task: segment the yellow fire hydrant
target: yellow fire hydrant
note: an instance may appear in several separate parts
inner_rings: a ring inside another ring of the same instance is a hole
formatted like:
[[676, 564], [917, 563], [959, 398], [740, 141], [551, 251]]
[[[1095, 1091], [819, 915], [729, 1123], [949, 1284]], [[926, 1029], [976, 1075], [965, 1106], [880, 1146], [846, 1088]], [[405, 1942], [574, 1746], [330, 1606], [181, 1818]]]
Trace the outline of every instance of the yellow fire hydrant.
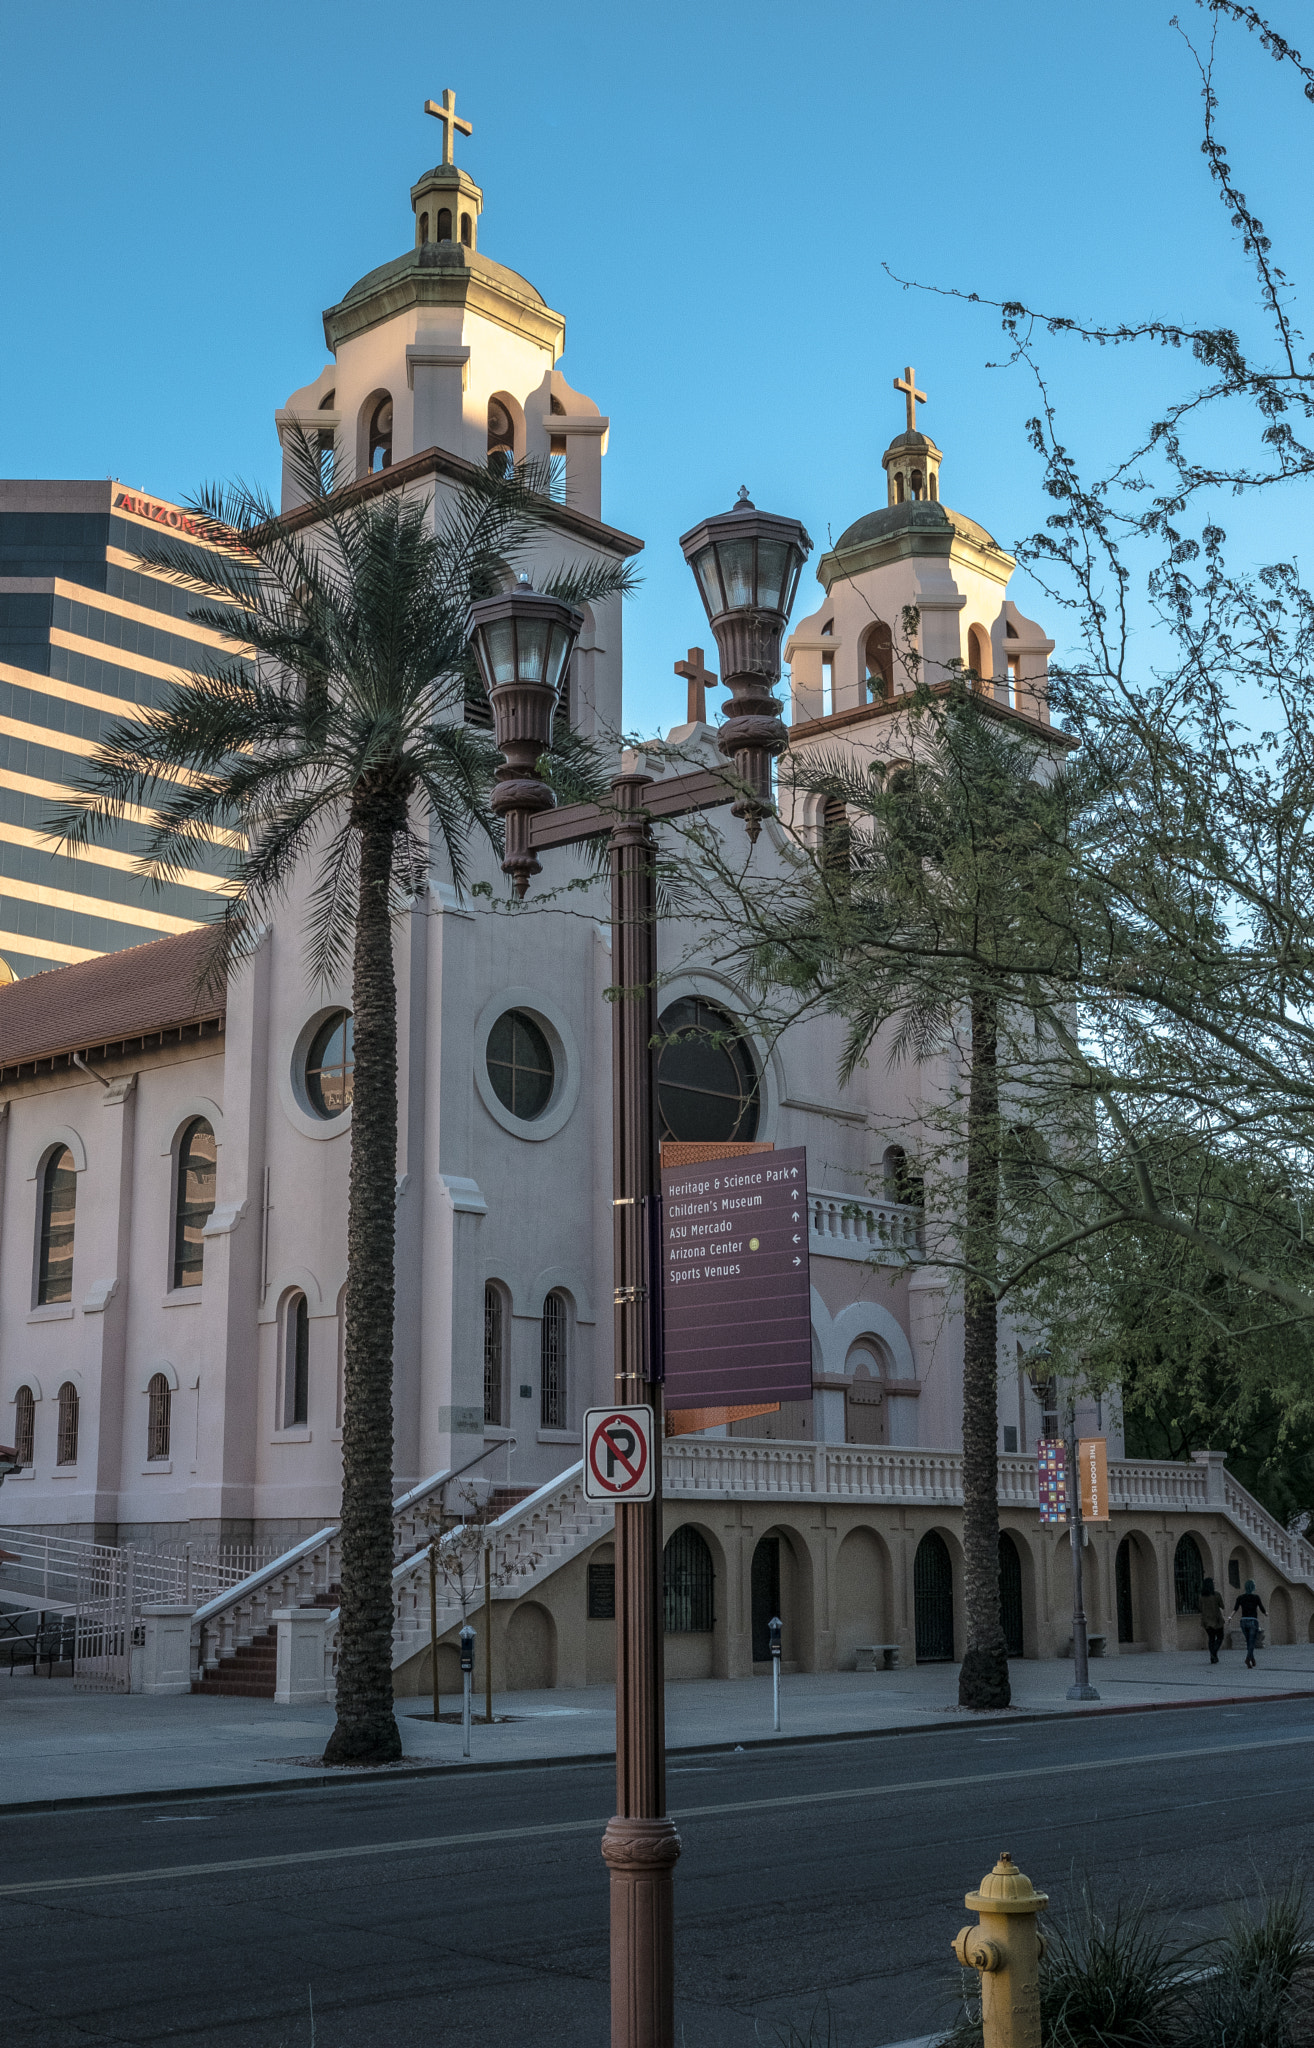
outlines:
[[982, 1879], [979, 1889], [966, 1895], [966, 1907], [979, 1915], [979, 1925], [963, 1928], [952, 1945], [961, 1965], [977, 1969], [981, 1976], [984, 2048], [1041, 2048], [1038, 1966], [1044, 1945], [1035, 1917], [1048, 1903], [1048, 1895], [1038, 1892], [1005, 1852], [992, 1871]]

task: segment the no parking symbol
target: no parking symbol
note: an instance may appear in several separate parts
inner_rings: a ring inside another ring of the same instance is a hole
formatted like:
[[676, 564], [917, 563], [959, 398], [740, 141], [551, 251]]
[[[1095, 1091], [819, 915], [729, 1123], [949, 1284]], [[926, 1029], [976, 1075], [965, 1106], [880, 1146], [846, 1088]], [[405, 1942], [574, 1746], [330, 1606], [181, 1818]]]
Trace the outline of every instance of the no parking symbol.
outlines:
[[597, 1500], [651, 1501], [655, 1496], [655, 1468], [652, 1450], [654, 1418], [650, 1405], [630, 1407], [594, 1408], [584, 1413], [584, 1497]]

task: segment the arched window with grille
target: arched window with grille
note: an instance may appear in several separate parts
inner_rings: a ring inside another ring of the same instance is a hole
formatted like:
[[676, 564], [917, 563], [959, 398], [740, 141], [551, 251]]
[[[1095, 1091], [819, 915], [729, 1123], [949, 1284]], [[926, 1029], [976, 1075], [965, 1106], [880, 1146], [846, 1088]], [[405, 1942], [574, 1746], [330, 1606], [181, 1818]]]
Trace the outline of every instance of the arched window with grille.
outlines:
[[170, 1456], [172, 1392], [166, 1374], [157, 1372], [148, 1383], [148, 1434], [147, 1461], [168, 1460]]
[[51, 1153], [42, 1174], [36, 1300], [38, 1306], [68, 1302], [72, 1299], [72, 1275], [77, 1177], [72, 1154], [66, 1146]]
[[214, 1130], [206, 1118], [194, 1118], [183, 1131], [178, 1147], [171, 1288], [199, 1287], [202, 1283], [204, 1248], [203, 1229], [215, 1207], [216, 1149]]
[[1174, 1559], [1174, 1573], [1176, 1609], [1179, 1614], [1199, 1613], [1203, 1589], [1204, 1569], [1201, 1553], [1195, 1538], [1188, 1534], [1181, 1537], [1176, 1547]]
[[484, 1289], [483, 1386], [484, 1424], [501, 1427], [503, 1423], [504, 1334], [503, 1298], [500, 1289], [490, 1282]]
[[80, 1402], [78, 1392], [72, 1382], [66, 1382], [60, 1387], [57, 1399], [58, 1423], [56, 1463], [60, 1466], [76, 1465], [78, 1457], [79, 1419]]
[[393, 403], [390, 395], [384, 394], [375, 405], [370, 420], [367, 453], [367, 468], [371, 473], [385, 470], [392, 465], [393, 445]]
[[543, 1304], [541, 1326], [541, 1427], [548, 1429], [565, 1429], [567, 1425], [567, 1376], [568, 1318], [565, 1300], [558, 1292], [547, 1294]]
[[304, 1293], [296, 1292], [288, 1299], [283, 1318], [283, 1428], [303, 1426], [308, 1420], [308, 1378], [309, 1320], [307, 1299]]
[[694, 1527], [683, 1526], [676, 1530], [664, 1548], [664, 1626], [666, 1634], [709, 1633], [714, 1628], [714, 1572], [711, 1554], [704, 1538]]
[[15, 1398], [14, 1447], [19, 1468], [30, 1467], [34, 1461], [35, 1398], [31, 1387], [24, 1385], [19, 1387]]

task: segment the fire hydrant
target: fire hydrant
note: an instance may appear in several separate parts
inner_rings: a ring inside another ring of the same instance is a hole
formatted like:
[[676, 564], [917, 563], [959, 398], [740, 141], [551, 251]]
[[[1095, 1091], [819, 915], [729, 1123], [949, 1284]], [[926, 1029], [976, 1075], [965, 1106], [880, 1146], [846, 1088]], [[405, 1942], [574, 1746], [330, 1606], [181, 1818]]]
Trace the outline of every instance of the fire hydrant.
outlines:
[[1037, 1892], [1005, 1852], [993, 1870], [982, 1879], [979, 1889], [966, 1895], [966, 1907], [979, 1915], [979, 1925], [963, 1928], [952, 1945], [961, 1965], [976, 1969], [981, 1974], [983, 2048], [1041, 2048], [1038, 1966], [1044, 1945], [1035, 1917], [1048, 1903], [1048, 1895]]

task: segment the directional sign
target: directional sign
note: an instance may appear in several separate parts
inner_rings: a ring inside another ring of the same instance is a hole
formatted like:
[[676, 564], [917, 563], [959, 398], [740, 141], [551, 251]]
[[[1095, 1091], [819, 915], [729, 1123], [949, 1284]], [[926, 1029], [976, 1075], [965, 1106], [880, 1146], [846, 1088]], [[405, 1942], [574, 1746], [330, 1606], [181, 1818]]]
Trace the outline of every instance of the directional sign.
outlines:
[[593, 1408], [584, 1413], [584, 1497], [596, 1500], [651, 1501], [655, 1496], [655, 1462], [652, 1452], [654, 1421], [653, 1408], [646, 1405], [631, 1407]]
[[812, 1398], [806, 1154], [802, 1147], [662, 1170], [662, 1232], [665, 1407], [673, 1410]]

